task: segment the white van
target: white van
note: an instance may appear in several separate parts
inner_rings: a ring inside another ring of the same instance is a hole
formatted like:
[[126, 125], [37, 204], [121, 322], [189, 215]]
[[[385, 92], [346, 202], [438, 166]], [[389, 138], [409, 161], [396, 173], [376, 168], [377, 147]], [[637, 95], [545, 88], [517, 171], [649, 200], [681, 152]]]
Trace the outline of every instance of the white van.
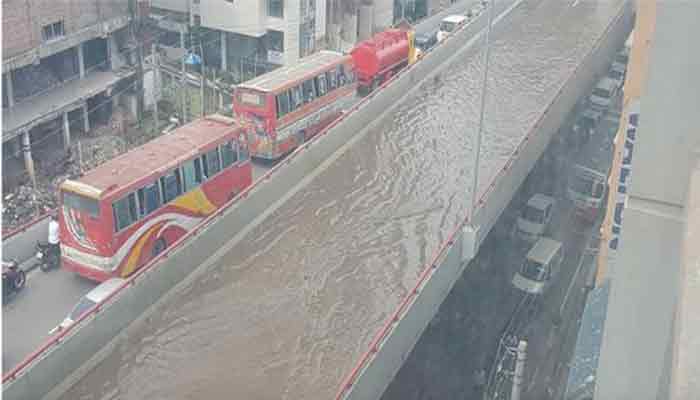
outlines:
[[537, 193], [530, 198], [522, 210], [520, 215], [517, 219], [515, 227], [515, 232], [517, 237], [527, 242], [531, 243], [535, 241], [544, 234], [552, 218], [554, 207], [556, 202], [554, 198], [540, 193]]
[[121, 287], [126, 280], [121, 278], [111, 278], [97, 286], [91, 290], [85, 295], [79, 301], [61, 323], [50, 331], [48, 335], [52, 335], [66, 328], [71, 325], [96, 305], [104, 300]]
[[541, 237], [530, 250], [520, 270], [513, 277], [512, 283], [515, 288], [527, 293], [540, 295], [544, 293], [551, 284], [558, 273], [562, 259], [562, 243], [546, 237]]
[[455, 31], [460, 27], [467, 21], [467, 17], [460, 15], [449, 15], [441, 21], [439, 30], [437, 34], [437, 38], [438, 42], [442, 42], [445, 38]]
[[617, 91], [617, 86], [614, 80], [606, 76], [600, 80], [592, 92], [589, 98], [592, 108], [604, 111], [610, 107], [612, 100], [615, 96]]

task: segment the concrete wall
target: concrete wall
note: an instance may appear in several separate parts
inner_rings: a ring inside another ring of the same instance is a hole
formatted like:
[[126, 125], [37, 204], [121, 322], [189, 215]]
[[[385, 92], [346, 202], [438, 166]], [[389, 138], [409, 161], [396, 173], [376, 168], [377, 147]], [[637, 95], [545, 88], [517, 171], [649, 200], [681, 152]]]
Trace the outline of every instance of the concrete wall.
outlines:
[[[265, 0], [252, 0], [228, 2], [226, 1], [202, 0], [200, 4], [200, 13], [202, 26], [213, 29], [242, 34], [250, 36], [259, 37], [265, 34], [267, 17], [267, 9]], [[285, 1], [285, 18], [289, 7]], [[179, 0], [174, 0], [174, 2], [179, 2]], [[171, 1], [169, 0], [159, 0], [162, 1]]]
[[3, 60], [6, 60], [40, 46], [43, 42], [42, 35], [42, 26], [59, 21], [64, 21], [64, 32], [66, 36], [70, 35], [97, 24], [104, 20], [128, 16], [128, 0], [59, 0], [4, 0], [2, 4], [3, 18], [2, 24], [3, 36]]
[[369, 38], [372, 36], [373, 22], [373, 6], [369, 5], [361, 5], [359, 8], [359, 19], [358, 17], [359, 30], [358, 41], [364, 40]]
[[394, 0], [374, 0], [373, 30], [376, 32], [384, 30], [389, 27], [393, 25]]

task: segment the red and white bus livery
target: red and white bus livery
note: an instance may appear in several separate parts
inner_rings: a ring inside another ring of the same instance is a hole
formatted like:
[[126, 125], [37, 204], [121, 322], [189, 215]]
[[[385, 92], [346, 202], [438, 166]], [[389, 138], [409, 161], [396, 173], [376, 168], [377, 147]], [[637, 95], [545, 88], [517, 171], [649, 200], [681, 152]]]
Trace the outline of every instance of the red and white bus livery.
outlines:
[[354, 104], [356, 87], [352, 58], [348, 55], [329, 51], [321, 51], [303, 59], [296, 65], [277, 69], [238, 86], [234, 90], [233, 109], [236, 116], [252, 123], [255, 128], [249, 139], [251, 155], [256, 159], [275, 160], [290, 152], [316, 134]]
[[126, 277], [149, 261], [252, 183], [252, 170], [247, 147], [247, 130], [232, 118], [215, 115], [194, 121], [111, 160], [90, 171], [77, 180], [67, 180], [60, 186], [60, 203], [59, 222], [63, 267], [93, 280], [104, 281], [112, 277]]

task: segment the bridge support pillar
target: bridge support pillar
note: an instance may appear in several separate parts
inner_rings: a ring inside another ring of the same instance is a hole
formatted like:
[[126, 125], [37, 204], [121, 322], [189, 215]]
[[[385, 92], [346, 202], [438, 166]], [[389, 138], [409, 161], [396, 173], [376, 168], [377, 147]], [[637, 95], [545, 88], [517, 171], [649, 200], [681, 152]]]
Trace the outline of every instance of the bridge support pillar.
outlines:
[[86, 135], [89, 132], [90, 128], [89, 118], [89, 114], [87, 102], [82, 106], [83, 117], [84, 131]]
[[227, 32], [223, 31], [220, 32], [221, 50], [221, 68], [224, 72], [228, 70], [228, 61], [227, 56], [228, 58], [227, 37]]
[[71, 136], [70, 135], [70, 124], [68, 116], [68, 111], [64, 112], [62, 116], [63, 120], [63, 140], [64, 150], [68, 150], [70, 147]]
[[33, 186], [36, 187], [36, 176], [35, 171], [34, 164], [31, 152], [31, 141], [29, 131], [25, 130], [22, 134], [22, 150], [24, 157], [25, 168], [29, 176]]

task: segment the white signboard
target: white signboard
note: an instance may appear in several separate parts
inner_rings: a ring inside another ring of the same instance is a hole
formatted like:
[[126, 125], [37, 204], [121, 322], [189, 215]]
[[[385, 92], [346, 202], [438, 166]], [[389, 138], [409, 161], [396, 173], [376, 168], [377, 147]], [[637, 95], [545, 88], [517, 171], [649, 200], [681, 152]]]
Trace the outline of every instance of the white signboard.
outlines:
[[267, 58], [268, 62], [279, 65], [283, 65], [284, 63], [284, 54], [285, 53], [272, 50], [268, 50], [267, 53]]

